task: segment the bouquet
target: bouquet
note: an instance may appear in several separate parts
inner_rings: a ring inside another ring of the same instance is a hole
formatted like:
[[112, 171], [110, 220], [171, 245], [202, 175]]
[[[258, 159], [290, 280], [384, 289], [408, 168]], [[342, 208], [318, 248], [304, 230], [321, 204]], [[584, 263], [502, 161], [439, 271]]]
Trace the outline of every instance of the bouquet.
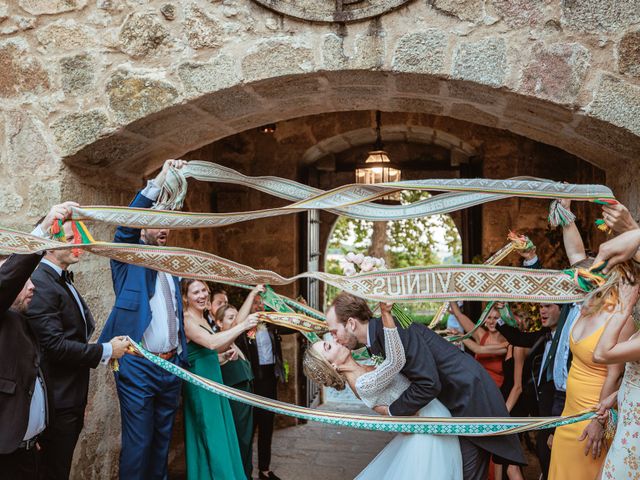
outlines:
[[[345, 276], [352, 276], [361, 273], [367, 273], [386, 269], [386, 264], [384, 259], [371, 256], [366, 256], [360, 253], [348, 252], [340, 263]], [[413, 321], [406, 311], [395, 302], [392, 308], [392, 313], [402, 327], [407, 328]]]

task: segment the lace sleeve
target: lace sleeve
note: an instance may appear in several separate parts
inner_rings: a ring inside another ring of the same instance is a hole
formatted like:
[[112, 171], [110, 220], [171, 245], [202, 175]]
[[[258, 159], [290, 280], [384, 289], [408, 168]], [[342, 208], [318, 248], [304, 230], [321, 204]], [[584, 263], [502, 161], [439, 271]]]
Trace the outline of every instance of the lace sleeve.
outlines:
[[385, 345], [386, 357], [383, 363], [379, 365], [376, 369], [360, 377], [358, 384], [358, 388], [370, 392], [384, 390], [392, 382], [394, 378], [402, 369], [406, 362], [405, 351], [399, 336], [397, 328], [384, 328]]

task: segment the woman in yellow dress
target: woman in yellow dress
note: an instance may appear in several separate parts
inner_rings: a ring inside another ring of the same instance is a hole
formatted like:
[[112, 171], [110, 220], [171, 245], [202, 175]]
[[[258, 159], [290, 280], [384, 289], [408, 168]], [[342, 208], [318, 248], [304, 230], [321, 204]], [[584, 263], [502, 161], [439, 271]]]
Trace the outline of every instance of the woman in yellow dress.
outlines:
[[[593, 354], [597, 344], [617, 303], [619, 282], [623, 279], [634, 279], [633, 267], [628, 264], [616, 268], [612, 273], [606, 286], [592, 294], [585, 300], [580, 317], [576, 321], [570, 335], [570, 347], [573, 357], [567, 381], [566, 402], [562, 415], [570, 415], [591, 409], [618, 389], [619, 383], [624, 370], [624, 364], [599, 365], [593, 361]], [[605, 457], [607, 447], [604, 440], [604, 426], [595, 418], [586, 425], [581, 422], [557, 428], [552, 439], [551, 462], [548, 479], [553, 480], [596, 480]], [[619, 341], [627, 340], [633, 332], [633, 325], [622, 330]]]

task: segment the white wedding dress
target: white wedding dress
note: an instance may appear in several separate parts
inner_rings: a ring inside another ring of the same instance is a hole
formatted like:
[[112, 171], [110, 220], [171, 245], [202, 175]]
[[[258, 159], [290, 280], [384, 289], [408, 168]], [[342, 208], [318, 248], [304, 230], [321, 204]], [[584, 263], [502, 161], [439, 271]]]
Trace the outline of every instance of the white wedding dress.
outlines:
[[[360, 480], [415, 480], [419, 479], [458, 480], [463, 479], [462, 460], [458, 437], [426, 434], [398, 434], [355, 479]], [[368, 372], [357, 379], [355, 386], [358, 394], [363, 402], [370, 408], [380, 405], [390, 405], [410, 386], [410, 381], [400, 373], [405, 364], [405, 352], [396, 328], [384, 328], [386, 359], [375, 370]], [[450, 412], [439, 400], [435, 399], [418, 411], [418, 415], [424, 417], [451, 417]]]

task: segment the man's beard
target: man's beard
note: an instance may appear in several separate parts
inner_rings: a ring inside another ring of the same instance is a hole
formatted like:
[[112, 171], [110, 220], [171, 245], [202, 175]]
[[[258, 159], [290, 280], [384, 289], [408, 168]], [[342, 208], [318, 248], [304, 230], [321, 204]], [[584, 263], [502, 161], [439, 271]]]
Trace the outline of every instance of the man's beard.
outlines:
[[12, 305], [12, 309], [13, 309], [22, 314], [26, 314], [28, 307], [28, 303], [27, 301], [26, 303], [24, 299], [20, 300], [16, 300]]
[[355, 334], [349, 332], [349, 336], [347, 340], [347, 344], [345, 345], [348, 349], [353, 351], [354, 350], [358, 348], [359, 344], [358, 340]]

